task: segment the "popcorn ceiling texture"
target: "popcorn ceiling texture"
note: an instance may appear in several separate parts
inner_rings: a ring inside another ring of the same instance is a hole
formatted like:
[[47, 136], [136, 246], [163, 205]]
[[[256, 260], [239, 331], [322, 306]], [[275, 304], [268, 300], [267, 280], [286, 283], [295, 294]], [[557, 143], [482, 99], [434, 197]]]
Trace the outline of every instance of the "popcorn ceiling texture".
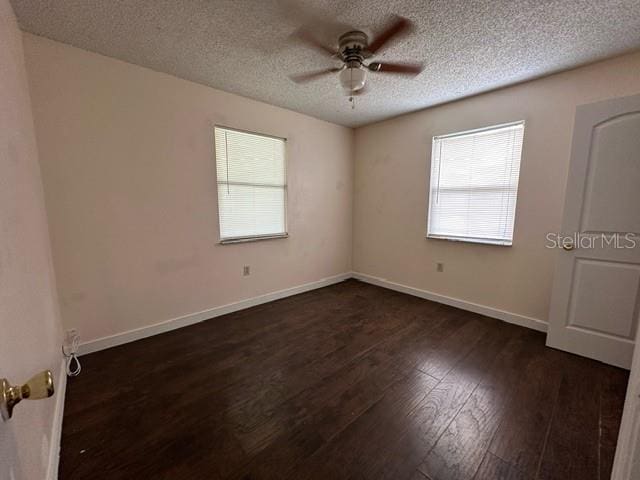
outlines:
[[[345, 126], [355, 127], [623, 53], [640, 47], [640, 2], [636, 0], [397, 0], [348, 1], [342, 0], [300, 1], [226, 0], [125, 0], [116, 2], [100, 0], [11, 0], [22, 30], [202, 84], [290, 109]], [[329, 43], [351, 27], [375, 34], [394, 13], [408, 17], [416, 23], [417, 30], [380, 54], [375, 60], [424, 61], [426, 70], [415, 78], [370, 74], [368, 81], [368, 94], [358, 98], [354, 111], [340, 89], [338, 79], [331, 76], [306, 85], [295, 85], [286, 75], [332, 66], [336, 62], [287, 37], [302, 24], [309, 24]], [[327, 20], [340, 22], [342, 28], [327, 26]]]

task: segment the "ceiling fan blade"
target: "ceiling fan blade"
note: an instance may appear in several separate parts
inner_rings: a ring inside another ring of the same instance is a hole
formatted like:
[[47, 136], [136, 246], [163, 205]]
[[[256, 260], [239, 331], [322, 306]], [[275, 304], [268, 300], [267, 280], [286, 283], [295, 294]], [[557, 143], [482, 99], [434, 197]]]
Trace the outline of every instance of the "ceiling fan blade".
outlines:
[[320, 70], [301, 74], [294, 75], [290, 75], [289, 78], [296, 83], [306, 83], [317, 79], [329, 74], [336, 73], [342, 70], [342, 68], [328, 68]]
[[331, 57], [336, 56], [337, 52], [337, 48], [333, 48], [323, 43], [319, 40], [307, 29], [302, 28], [294, 32], [291, 36], [300, 40], [324, 54]]
[[408, 33], [414, 29], [414, 24], [409, 20], [403, 17], [395, 16], [393, 20], [387, 28], [370, 43], [368, 50], [372, 53], [376, 53], [390, 41], [394, 37], [402, 33]]
[[424, 68], [424, 64], [404, 63], [376, 63], [378, 62], [370, 64], [369, 69], [372, 71], [380, 73], [390, 73], [410, 75], [416, 75], [422, 72]]

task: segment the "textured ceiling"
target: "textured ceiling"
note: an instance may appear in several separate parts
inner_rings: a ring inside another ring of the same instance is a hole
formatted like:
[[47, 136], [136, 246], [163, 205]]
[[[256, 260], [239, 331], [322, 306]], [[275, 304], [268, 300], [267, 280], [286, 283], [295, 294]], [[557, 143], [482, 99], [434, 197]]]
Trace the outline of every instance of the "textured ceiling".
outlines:
[[[11, 0], [21, 27], [26, 31], [196, 82], [283, 107], [346, 126], [358, 126], [590, 62], [640, 47], [640, 0], [397, 0], [346, 1], [342, 0], [117, 0]], [[328, 77], [306, 85], [293, 84], [286, 75], [332, 66], [332, 60], [288, 37], [303, 24], [311, 24], [325, 41], [336, 43], [338, 34], [352, 26], [372, 34], [379, 31], [395, 12], [416, 22], [416, 31], [382, 52], [376, 59], [385, 60], [424, 62], [427, 68], [416, 78], [377, 74], [369, 75], [367, 94], [359, 97], [354, 111], [340, 89], [337, 77]], [[334, 22], [342, 24], [345, 28], [335, 28]]]

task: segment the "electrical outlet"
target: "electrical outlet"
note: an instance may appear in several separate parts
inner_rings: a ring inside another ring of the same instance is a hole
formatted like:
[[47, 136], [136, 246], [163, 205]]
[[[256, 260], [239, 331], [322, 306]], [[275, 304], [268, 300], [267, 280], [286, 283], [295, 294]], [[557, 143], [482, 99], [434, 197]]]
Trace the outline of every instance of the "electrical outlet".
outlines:
[[439, 262], [437, 263], [436, 264], [436, 271], [439, 272], [444, 272], [444, 264]]
[[67, 345], [71, 345], [71, 344], [74, 340], [74, 339], [78, 338], [78, 334], [77, 329], [73, 328], [66, 330], [65, 339], [65, 344]]
[[246, 265], [243, 268], [243, 276], [249, 276], [250, 274], [250, 266]]
[[76, 353], [79, 341], [79, 335], [77, 329], [73, 328], [65, 331], [65, 336], [63, 342], [63, 353], [68, 354]]

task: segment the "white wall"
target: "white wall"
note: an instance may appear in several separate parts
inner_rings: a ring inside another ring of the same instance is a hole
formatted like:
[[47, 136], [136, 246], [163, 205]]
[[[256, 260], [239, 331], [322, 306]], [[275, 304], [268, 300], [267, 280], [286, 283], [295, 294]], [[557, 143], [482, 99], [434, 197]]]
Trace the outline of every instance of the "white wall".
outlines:
[[[22, 37], [8, 0], [0, 0], [0, 377], [6, 377], [13, 383], [23, 383], [34, 374], [46, 369], [53, 370], [55, 381], [60, 380], [60, 356], [61, 333], [40, 174], [23, 53]], [[58, 391], [54, 398], [36, 401], [25, 401], [15, 407], [13, 418], [9, 422], [0, 424], [0, 479], [5, 480], [41, 480], [46, 478], [50, 453], [56, 454], [57, 439], [53, 433], [56, 402], [62, 392]]]
[[[558, 231], [561, 223], [575, 109], [577, 105], [640, 92], [640, 54], [636, 53], [559, 74], [400, 117], [356, 130], [354, 210], [354, 270], [408, 286], [540, 320], [547, 321], [555, 252], [545, 248], [545, 233]], [[513, 247], [491, 246], [425, 239], [432, 136], [508, 122], [526, 120]], [[436, 273], [436, 261], [445, 263], [444, 273]]]
[[[422, 290], [543, 321], [547, 319], [555, 252], [545, 248], [545, 234], [560, 229], [575, 106], [581, 104], [640, 92], [640, 54], [629, 55], [357, 129], [353, 131], [286, 110], [253, 101], [25, 33], [26, 54], [62, 310], [65, 326], [78, 328], [85, 342], [354, 270]], [[513, 247], [484, 246], [424, 239], [431, 136], [522, 119], [527, 120]], [[217, 245], [218, 233], [212, 133], [214, 123], [288, 137], [290, 239], [226, 246]], [[244, 264], [252, 265], [252, 276], [241, 277]], [[445, 263], [445, 273], [435, 273], [435, 262]]]
[[[353, 131], [297, 113], [233, 95], [25, 33], [24, 40], [56, 270], [64, 326], [77, 327], [84, 342], [351, 271], [352, 235]], [[287, 137], [289, 194], [288, 211], [289, 238], [233, 245], [219, 245], [213, 138], [214, 124]], [[242, 277], [242, 265], [251, 265], [251, 277]]]

